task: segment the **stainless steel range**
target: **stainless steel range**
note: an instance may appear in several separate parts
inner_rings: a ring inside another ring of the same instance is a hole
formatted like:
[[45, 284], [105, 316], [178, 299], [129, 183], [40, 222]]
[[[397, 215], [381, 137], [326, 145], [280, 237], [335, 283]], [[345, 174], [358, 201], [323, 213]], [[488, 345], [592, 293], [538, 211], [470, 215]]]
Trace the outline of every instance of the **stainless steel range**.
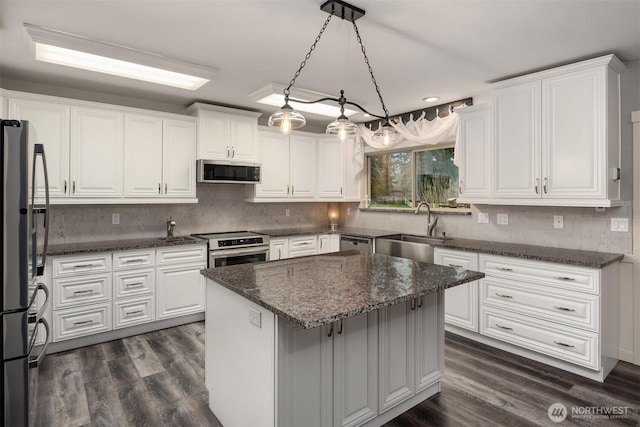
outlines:
[[208, 240], [209, 256], [208, 268], [215, 268], [232, 265], [265, 261], [269, 260], [269, 244], [270, 240], [269, 236], [245, 231], [237, 232], [198, 234], [193, 235]]

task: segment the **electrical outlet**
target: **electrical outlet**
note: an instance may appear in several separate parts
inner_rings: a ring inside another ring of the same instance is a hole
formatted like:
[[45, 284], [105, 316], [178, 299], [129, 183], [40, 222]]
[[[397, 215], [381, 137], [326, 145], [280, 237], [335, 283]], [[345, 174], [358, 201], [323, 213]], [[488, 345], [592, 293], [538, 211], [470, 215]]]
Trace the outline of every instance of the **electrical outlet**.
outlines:
[[287, 208], [285, 210], [285, 216], [288, 217], [290, 216], [290, 210], [291, 209]]
[[629, 231], [628, 220], [627, 218], [611, 218], [611, 231], [622, 232], [627, 232]]
[[249, 312], [249, 319], [250, 323], [259, 328], [261, 328], [261, 312], [250, 307]]
[[481, 224], [488, 224], [489, 222], [489, 214], [487, 213], [478, 212], [478, 223]]
[[351, 215], [351, 209], [349, 206], [347, 209], [347, 216]]
[[508, 225], [508, 214], [501, 213], [503, 214], [497, 214], [497, 224], [500, 225]]
[[554, 229], [563, 229], [564, 227], [563, 220], [563, 216], [559, 215], [555, 215], [553, 218], [553, 221]]
[[112, 216], [112, 225], [119, 225], [120, 223], [120, 218], [119, 213], [113, 213]]

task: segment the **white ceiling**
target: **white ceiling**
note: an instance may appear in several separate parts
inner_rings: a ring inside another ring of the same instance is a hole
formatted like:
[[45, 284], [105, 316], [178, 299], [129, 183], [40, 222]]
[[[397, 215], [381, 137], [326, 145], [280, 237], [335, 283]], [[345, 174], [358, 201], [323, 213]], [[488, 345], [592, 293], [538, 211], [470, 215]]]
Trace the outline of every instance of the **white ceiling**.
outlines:
[[[249, 93], [271, 82], [288, 84], [328, 15], [319, 9], [324, 0], [109, 0], [0, 0], [0, 77], [145, 99], [186, 106], [196, 100], [271, 112], [277, 108], [261, 106], [250, 99]], [[357, 24], [390, 115], [425, 108], [422, 98], [428, 95], [439, 95], [441, 103], [486, 93], [488, 83], [511, 76], [613, 52], [624, 62], [640, 60], [640, 0], [500, 0], [433, 0], [413, 1], [352, 0], [354, 5], [367, 11]], [[22, 23], [28, 23], [117, 44], [219, 69], [216, 79], [194, 92], [38, 62], [28, 55]], [[359, 103], [374, 113], [383, 114], [350, 23], [334, 17], [295, 86], [336, 96], [343, 88], [348, 99]]]

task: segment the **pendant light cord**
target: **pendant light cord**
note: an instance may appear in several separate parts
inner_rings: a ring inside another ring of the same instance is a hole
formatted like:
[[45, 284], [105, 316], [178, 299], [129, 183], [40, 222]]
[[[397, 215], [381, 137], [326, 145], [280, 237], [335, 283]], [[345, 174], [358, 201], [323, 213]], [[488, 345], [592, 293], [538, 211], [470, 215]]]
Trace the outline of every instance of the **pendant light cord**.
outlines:
[[334, 14], [329, 14], [329, 15], [312, 45], [309, 51], [306, 55], [304, 59], [301, 63], [299, 68], [294, 75], [289, 84], [284, 90], [284, 95], [288, 98], [290, 94], [290, 89], [294, 84], [296, 80], [305, 66], [307, 61], [310, 57], [312, 53], [315, 49], [317, 44], [320, 40], [322, 35], [326, 29], [333, 15]]
[[385, 105], [378, 85], [373, 73], [373, 71], [366, 53], [365, 47], [364, 46], [356, 24], [354, 19], [352, 22], [358, 42], [359, 42], [364, 58], [366, 64], [380, 101], [383, 111], [384, 111], [387, 122], [389, 118], [389, 113]]

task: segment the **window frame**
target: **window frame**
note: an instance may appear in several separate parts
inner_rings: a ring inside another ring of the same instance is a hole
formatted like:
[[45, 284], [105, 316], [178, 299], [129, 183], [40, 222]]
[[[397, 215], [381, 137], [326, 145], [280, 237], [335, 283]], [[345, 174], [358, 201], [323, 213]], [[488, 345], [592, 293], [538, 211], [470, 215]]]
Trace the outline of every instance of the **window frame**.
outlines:
[[[429, 146], [407, 147], [381, 151], [371, 151], [365, 153], [366, 161], [366, 180], [367, 208], [379, 210], [405, 210], [410, 211], [415, 210], [417, 197], [416, 190], [417, 190], [416, 173], [417, 153], [421, 152], [437, 150], [450, 148], [454, 148], [456, 142], [452, 142]], [[398, 153], [400, 152], [407, 152], [411, 154], [411, 194], [412, 206], [404, 208], [392, 207], [378, 207], [370, 208], [371, 186], [371, 156]], [[443, 212], [450, 211], [460, 212], [469, 210], [471, 208], [458, 208], [441, 207], [437, 208], [432, 208], [432, 211], [439, 211]]]

